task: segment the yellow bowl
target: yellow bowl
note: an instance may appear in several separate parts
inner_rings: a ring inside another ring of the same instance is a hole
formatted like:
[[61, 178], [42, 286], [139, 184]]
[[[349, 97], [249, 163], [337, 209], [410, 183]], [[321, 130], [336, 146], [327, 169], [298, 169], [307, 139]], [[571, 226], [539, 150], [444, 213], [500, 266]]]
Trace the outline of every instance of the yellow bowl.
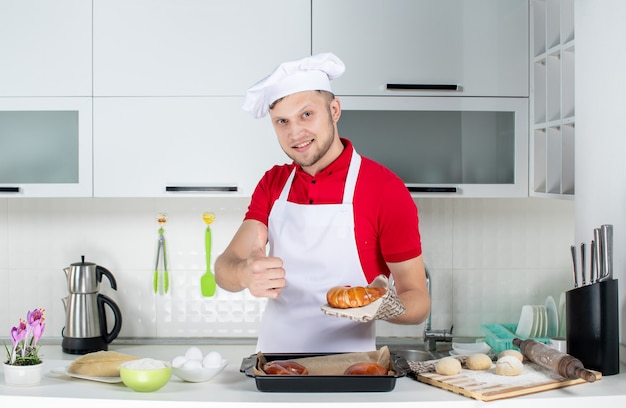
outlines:
[[162, 362], [165, 367], [161, 368], [135, 368], [138, 360], [124, 362], [120, 367], [120, 376], [124, 384], [135, 391], [140, 392], [151, 392], [156, 391], [163, 387], [170, 380], [172, 373], [172, 368], [170, 364], [166, 362]]

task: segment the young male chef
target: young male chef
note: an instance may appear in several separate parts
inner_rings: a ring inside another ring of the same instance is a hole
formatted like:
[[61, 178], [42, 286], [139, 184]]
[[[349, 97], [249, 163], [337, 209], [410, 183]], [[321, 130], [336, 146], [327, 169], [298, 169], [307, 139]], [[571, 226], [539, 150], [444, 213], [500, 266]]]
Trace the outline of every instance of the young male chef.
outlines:
[[333, 286], [367, 286], [380, 274], [390, 277], [405, 313], [388, 320], [400, 324], [419, 324], [428, 317], [430, 301], [426, 283], [418, 223], [417, 207], [401, 179], [380, 164], [359, 155], [349, 140], [339, 136], [337, 124], [341, 115], [341, 104], [331, 91], [330, 81], [342, 75], [345, 69], [343, 62], [330, 52], [280, 64], [272, 73], [248, 89], [243, 108], [257, 118], [269, 115], [281, 148], [294, 161], [289, 164], [277, 165], [266, 172], [256, 187], [243, 222], [225, 251], [215, 261], [215, 272], [218, 285], [225, 290], [236, 292], [247, 288], [253, 296], [269, 298], [262, 318], [256, 351], [271, 352], [350, 352], [375, 350], [375, 320], [360, 321], [323, 314], [320, 308], [326, 304], [326, 292]]

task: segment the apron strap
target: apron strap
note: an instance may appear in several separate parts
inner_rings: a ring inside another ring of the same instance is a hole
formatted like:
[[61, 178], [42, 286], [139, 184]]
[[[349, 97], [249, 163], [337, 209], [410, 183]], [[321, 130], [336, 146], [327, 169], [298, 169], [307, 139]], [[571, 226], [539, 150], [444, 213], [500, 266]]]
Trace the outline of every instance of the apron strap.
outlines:
[[[361, 157], [353, 147], [352, 156], [344, 189], [343, 204], [352, 204], [353, 197], [355, 189], [356, 182], [360, 168], [361, 162]], [[295, 166], [285, 184], [277, 201], [285, 201], [286, 203], [296, 171], [296, 167]]]

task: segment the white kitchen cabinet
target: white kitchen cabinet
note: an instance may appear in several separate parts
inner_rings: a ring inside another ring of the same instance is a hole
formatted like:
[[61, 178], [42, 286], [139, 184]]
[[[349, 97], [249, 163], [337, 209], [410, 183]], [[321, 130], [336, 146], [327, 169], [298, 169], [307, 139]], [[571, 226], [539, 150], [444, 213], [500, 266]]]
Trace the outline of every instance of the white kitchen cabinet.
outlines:
[[[346, 73], [333, 82], [333, 90], [339, 95], [498, 96], [528, 97], [528, 39], [529, 9], [528, 0], [339, 0], [312, 0], [312, 53], [332, 51], [346, 63]], [[400, 89], [388, 89], [388, 84], [400, 85]]]
[[246, 89], [272, 70], [278, 63], [310, 54], [311, 23], [310, 0], [94, 0], [94, 96], [240, 96], [245, 94]]
[[28, 97], [12, 98], [2, 97], [0, 101], [0, 197], [92, 197], [92, 99], [87, 97], [48, 97], [44, 98]]
[[575, 53], [574, 0], [534, 0], [531, 4], [532, 21], [531, 28], [532, 57], [531, 62], [531, 124], [530, 147], [531, 156], [530, 177], [530, 196], [573, 199], [575, 192], [575, 118], [574, 67]]
[[136, 97], [126, 98], [94, 98], [94, 197], [169, 197], [194, 196], [226, 197], [249, 196], [265, 171], [275, 164], [291, 162], [279, 147], [269, 119], [254, 119], [241, 109], [243, 97]]
[[397, 98], [383, 97], [340, 97], [342, 104], [342, 115], [338, 125], [340, 135], [351, 140], [359, 153], [384, 165], [393, 171], [403, 180], [414, 197], [528, 197], [528, 98], [480, 98], [412, 97]]
[[91, 95], [92, 47], [91, 35], [92, 31], [91, 19], [92, 5], [90, 1], [76, 0], [58, 0], [54, 1], [42, 0], [0, 0], [0, 54], [2, 62], [0, 64], [0, 97], [9, 96], [85, 96]]

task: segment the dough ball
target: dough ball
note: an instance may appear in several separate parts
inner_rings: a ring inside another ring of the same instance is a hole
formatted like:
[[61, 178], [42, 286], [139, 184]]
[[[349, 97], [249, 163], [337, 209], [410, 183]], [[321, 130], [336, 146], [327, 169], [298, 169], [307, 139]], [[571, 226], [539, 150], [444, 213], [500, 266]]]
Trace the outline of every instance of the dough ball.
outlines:
[[517, 358], [513, 356], [504, 356], [498, 359], [496, 363], [496, 374], [504, 376], [515, 376], [520, 375], [523, 371], [523, 363]]
[[524, 357], [522, 353], [516, 350], [511, 349], [509, 350], [505, 350], [501, 352], [498, 356], [498, 360], [499, 359], [505, 356], [512, 356], [516, 358], [521, 362], [523, 362]]
[[477, 353], [469, 356], [466, 361], [466, 365], [468, 369], [473, 370], [487, 370], [491, 368], [492, 364], [492, 360], [488, 355], [481, 353]]
[[461, 372], [461, 363], [456, 359], [452, 357], [445, 357], [437, 362], [435, 366], [436, 373], [442, 375], [455, 375]]

